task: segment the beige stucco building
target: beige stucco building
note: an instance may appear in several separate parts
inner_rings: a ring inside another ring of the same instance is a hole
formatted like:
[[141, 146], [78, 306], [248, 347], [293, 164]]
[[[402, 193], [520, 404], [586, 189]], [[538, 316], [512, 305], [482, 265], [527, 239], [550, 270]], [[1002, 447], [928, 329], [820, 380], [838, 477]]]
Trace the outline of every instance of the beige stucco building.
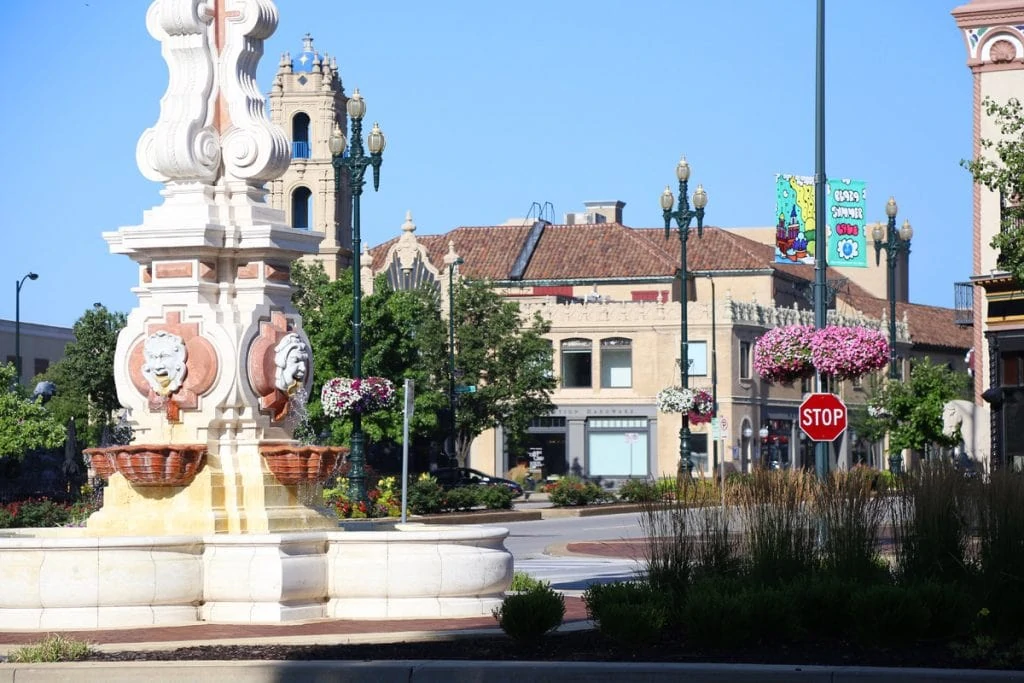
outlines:
[[[976, 184], [973, 188], [973, 218], [972, 233], [973, 257], [971, 282], [963, 285], [974, 296], [969, 298], [975, 358], [975, 434], [973, 448], [979, 452], [991, 451], [992, 466], [1024, 467], [1024, 430], [1019, 428], [1024, 416], [1024, 296], [1019, 283], [1000, 267], [998, 252], [989, 246], [992, 239], [1010, 221], [1020, 224], [1012, 199]], [[983, 155], [982, 140], [997, 141], [1001, 135], [996, 122], [984, 113], [986, 99], [1001, 105], [1024, 92], [1024, 5], [1021, 0], [974, 0], [953, 10], [954, 18], [963, 35], [968, 67], [973, 73], [973, 158]]]
[[[519, 302], [525, 317], [536, 311], [551, 322], [554, 373], [559, 381], [552, 398], [557, 410], [533, 422], [527, 439], [551, 475], [574, 471], [606, 479], [674, 474], [679, 461], [680, 415], [657, 412], [656, 395], [662, 388], [679, 383], [681, 312], [679, 289], [679, 244], [676, 232], [667, 241], [661, 229], [632, 228], [617, 222], [551, 224], [545, 221], [454, 229], [443, 235], [417, 236], [414, 223], [407, 218], [400, 237], [374, 248], [364, 264], [364, 283], [380, 272], [402, 287], [401, 273], [418, 272], [417, 281], [431, 281], [447, 289], [447, 263], [462, 257], [456, 276], [489, 280], [504, 295]], [[687, 307], [690, 386], [714, 389], [726, 427], [716, 449], [708, 425], [693, 425], [692, 443], [697, 471], [710, 476], [717, 455], [729, 470], [742, 471], [777, 460], [784, 467], [813, 467], [813, 443], [802, 439], [796, 421], [798, 407], [811, 385], [774, 385], [760, 380], [752, 368], [753, 344], [769, 328], [790, 324], [814, 324], [809, 294], [814, 267], [773, 263], [773, 248], [722, 228], [709, 227], [700, 238], [692, 233], [688, 249], [689, 286]], [[970, 334], [954, 325], [952, 309], [898, 303], [897, 352], [902, 361], [924, 355], [963, 371]], [[851, 280], [839, 284], [829, 317], [832, 323], [888, 329], [888, 302], [866, 292]], [[470, 466], [499, 474], [512, 466], [501, 429], [482, 435], [472, 446]], [[867, 444], [850, 432], [833, 444], [833, 466], [848, 467], [856, 461], [884, 467], [878, 444]], [[865, 402], [871, 382], [843, 382], [836, 388], [850, 405]], [[622, 202], [607, 202], [610, 218], [622, 220]]]

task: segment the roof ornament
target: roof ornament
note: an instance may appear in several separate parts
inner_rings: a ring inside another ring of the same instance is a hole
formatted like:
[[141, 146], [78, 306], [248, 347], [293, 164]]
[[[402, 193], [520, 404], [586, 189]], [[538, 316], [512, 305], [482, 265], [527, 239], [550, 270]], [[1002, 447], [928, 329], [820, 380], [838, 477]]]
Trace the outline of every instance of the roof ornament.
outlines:
[[307, 32], [303, 38], [303, 52], [313, 52], [313, 42], [314, 40], [310, 33]]

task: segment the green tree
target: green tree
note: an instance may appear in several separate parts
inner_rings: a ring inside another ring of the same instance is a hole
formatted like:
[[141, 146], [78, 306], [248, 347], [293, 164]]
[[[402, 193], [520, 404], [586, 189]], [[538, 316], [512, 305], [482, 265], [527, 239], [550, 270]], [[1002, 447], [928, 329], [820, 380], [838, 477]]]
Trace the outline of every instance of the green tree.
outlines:
[[[458, 383], [478, 386], [476, 393], [458, 395], [455, 452], [464, 464], [472, 441], [485, 430], [502, 424], [514, 440], [524, 434], [531, 419], [554, 409], [548, 398], [556, 383], [551, 372], [551, 345], [542, 336], [550, 326], [538, 316], [523, 322], [517, 304], [502, 299], [483, 282], [457, 284], [455, 310]], [[450, 367], [448, 355], [448, 325], [441, 315], [440, 292], [433, 285], [409, 291], [394, 291], [382, 275], [375, 281], [374, 294], [363, 298], [361, 306], [362, 375], [386, 377], [396, 383], [401, 398], [403, 382], [407, 377], [415, 381], [414, 417], [410, 428], [414, 437], [443, 440], [448, 432], [447, 414]], [[323, 415], [319, 400], [320, 388], [327, 379], [352, 374], [352, 271], [343, 271], [332, 283], [321, 267], [296, 264], [291, 277], [297, 289], [292, 297], [312, 346], [314, 361], [314, 388], [308, 403], [311, 429], [318, 433], [328, 429], [335, 444], [348, 440], [351, 425], [348, 420], [331, 420]], [[398, 408], [365, 416], [362, 424], [369, 439], [402, 440], [402, 411]]]
[[935, 364], [926, 358], [913, 363], [909, 382], [890, 381], [872, 403], [877, 408], [881, 408], [890, 434], [890, 453], [897, 453], [904, 449], [923, 450], [927, 444], [934, 443], [951, 446], [957, 441], [942, 434], [942, 410], [947, 401], [966, 398], [970, 379], [966, 373], [953, 371], [946, 364]]
[[[457, 287], [455, 296], [456, 352], [457, 384], [476, 384], [476, 392], [457, 394], [455, 452], [460, 464], [465, 464], [472, 441], [486, 429], [502, 426], [507, 430], [512, 450], [521, 449], [530, 421], [553, 410], [550, 395], [557, 384], [552, 369], [552, 346], [543, 335], [550, 331], [550, 323], [537, 314], [528, 320], [523, 320], [518, 303], [505, 300], [492, 289], [490, 283], [482, 281], [463, 282]], [[451, 372], [447, 369], [436, 374], [447, 377]]]
[[13, 364], [9, 363], [0, 367], [0, 386], [7, 388], [0, 395], [0, 455], [22, 457], [30, 451], [40, 449], [53, 449], [63, 445], [66, 435], [65, 428], [47, 407], [43, 406], [41, 400], [32, 401], [24, 387], [16, 381], [16, 372]]
[[120, 409], [114, 378], [114, 358], [118, 334], [126, 323], [126, 314], [111, 311], [101, 304], [96, 304], [85, 312], [73, 326], [75, 340], [66, 346], [64, 358], [47, 370], [41, 378], [52, 381], [57, 386], [57, 393], [47, 406], [64, 425], [73, 416], [77, 425], [89, 425], [82, 440], [97, 446], [104, 427], [112, 425], [114, 413]]
[[987, 96], [983, 104], [986, 115], [992, 118], [999, 129], [1001, 136], [998, 141], [983, 138], [979, 141], [982, 151], [978, 158], [971, 160], [962, 160], [960, 164], [971, 173], [975, 182], [993, 191], [1001, 192], [1012, 204], [1002, 219], [1001, 229], [990, 242], [990, 247], [999, 251], [1000, 255], [999, 263], [1020, 283], [1024, 283], [1024, 206], [1019, 205], [1024, 199], [1024, 109], [1019, 99], [1011, 98], [1002, 106]]
[[[402, 293], [391, 290], [383, 276], [377, 279], [373, 295], [363, 297], [361, 304], [362, 375], [384, 377], [394, 382], [398, 391], [398, 407], [404, 400], [404, 379], [414, 380], [414, 410], [411, 431], [413, 437], [435, 435], [439, 427], [438, 413], [445, 404], [430, 373], [444, 353], [439, 335], [441, 326], [436, 294], [431, 288]], [[341, 271], [337, 280], [331, 281], [321, 266], [296, 263], [291, 275], [296, 288], [292, 301], [300, 314], [313, 351], [314, 379], [312, 394], [308, 399], [309, 429], [315, 434], [329, 433], [332, 443], [343, 443], [349, 440], [351, 421], [325, 417], [320, 403], [320, 391], [325, 381], [334, 377], [351, 377], [353, 364], [352, 293], [352, 270]], [[363, 428], [369, 439], [400, 441], [402, 437], [402, 410], [398, 408], [364, 416]]]

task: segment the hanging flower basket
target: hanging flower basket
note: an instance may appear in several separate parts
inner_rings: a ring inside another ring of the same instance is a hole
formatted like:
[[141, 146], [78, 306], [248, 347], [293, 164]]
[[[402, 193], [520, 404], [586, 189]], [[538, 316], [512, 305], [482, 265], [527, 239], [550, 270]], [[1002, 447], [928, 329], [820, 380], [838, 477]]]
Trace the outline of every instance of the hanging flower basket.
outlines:
[[348, 417], [355, 414], [365, 414], [389, 408], [395, 403], [395, 385], [388, 379], [377, 377], [367, 377], [362, 379], [333, 378], [324, 383], [321, 394], [321, 401], [324, 413], [331, 417]]
[[675, 386], [662, 389], [657, 396], [657, 404], [659, 411], [669, 413], [687, 413], [690, 423], [697, 424], [709, 422], [713, 414], [714, 404], [711, 393], [704, 389], [692, 389]]
[[884, 367], [888, 360], [889, 346], [882, 332], [861, 326], [830, 326], [817, 330], [810, 326], [799, 325], [779, 327], [768, 331], [757, 340], [754, 349], [754, 368], [762, 379], [775, 383], [788, 383], [814, 374], [815, 370], [839, 379], [859, 377]]
[[819, 371], [839, 379], [856, 378], [885, 367], [889, 360], [889, 345], [884, 334], [880, 331], [859, 326], [852, 327], [828, 326], [815, 332], [812, 342], [812, 364]]
[[775, 328], [767, 332], [755, 342], [753, 360], [754, 368], [762, 379], [775, 383], [787, 383], [813, 374], [811, 343], [815, 332], [812, 326], [795, 325]]

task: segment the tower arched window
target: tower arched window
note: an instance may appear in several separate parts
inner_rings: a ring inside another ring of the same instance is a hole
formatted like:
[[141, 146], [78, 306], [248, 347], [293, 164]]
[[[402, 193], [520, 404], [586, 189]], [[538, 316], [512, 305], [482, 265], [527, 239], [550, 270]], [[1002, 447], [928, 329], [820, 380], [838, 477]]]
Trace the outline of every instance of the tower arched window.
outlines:
[[306, 230], [310, 229], [313, 215], [312, 198], [312, 194], [309, 188], [303, 186], [299, 186], [294, 189], [291, 196], [291, 227], [297, 229], [302, 229]]
[[292, 119], [292, 154], [293, 158], [310, 158], [310, 118], [305, 112], [297, 112]]

